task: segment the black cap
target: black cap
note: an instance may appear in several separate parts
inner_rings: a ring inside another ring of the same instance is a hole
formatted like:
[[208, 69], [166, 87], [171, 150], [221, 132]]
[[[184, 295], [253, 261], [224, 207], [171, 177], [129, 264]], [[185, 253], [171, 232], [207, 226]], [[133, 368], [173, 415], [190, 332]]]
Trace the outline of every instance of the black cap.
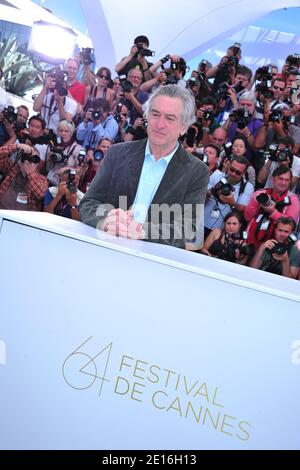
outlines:
[[149, 46], [149, 40], [146, 36], [142, 35], [138, 36], [134, 39], [134, 44], [143, 43], [147, 44], [148, 48]]

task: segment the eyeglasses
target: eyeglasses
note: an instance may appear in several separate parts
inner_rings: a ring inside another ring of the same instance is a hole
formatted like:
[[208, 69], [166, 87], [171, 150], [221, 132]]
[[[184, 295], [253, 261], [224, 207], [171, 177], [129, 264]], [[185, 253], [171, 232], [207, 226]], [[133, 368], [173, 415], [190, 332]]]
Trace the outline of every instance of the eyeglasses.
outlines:
[[244, 173], [238, 170], [233, 167], [230, 167], [229, 170], [230, 172], [236, 174], [238, 176], [240, 176]]
[[274, 84], [273, 88], [276, 90], [284, 91], [284, 88], [283, 87], [275, 86]]
[[100, 75], [99, 78], [107, 80], [109, 80], [109, 77], [105, 75]]
[[120, 114], [124, 117], [127, 117], [128, 115], [128, 113], [122, 113]]

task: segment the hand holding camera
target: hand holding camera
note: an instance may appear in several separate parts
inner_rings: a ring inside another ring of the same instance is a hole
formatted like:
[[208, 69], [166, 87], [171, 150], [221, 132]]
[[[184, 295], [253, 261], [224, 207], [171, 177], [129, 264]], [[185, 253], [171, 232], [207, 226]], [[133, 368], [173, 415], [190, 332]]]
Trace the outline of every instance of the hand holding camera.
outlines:
[[256, 196], [256, 200], [260, 206], [263, 211], [268, 214], [272, 214], [276, 208], [275, 203], [270, 197], [267, 193], [262, 192]]
[[27, 144], [23, 143], [19, 143], [17, 144], [18, 150], [22, 150], [25, 154], [27, 154], [31, 155], [34, 149], [33, 148], [33, 147]]

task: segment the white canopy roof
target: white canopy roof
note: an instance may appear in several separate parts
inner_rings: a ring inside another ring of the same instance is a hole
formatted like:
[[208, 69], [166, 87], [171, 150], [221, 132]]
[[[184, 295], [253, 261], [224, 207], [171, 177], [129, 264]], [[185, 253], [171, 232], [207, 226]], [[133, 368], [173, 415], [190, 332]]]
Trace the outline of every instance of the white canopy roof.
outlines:
[[[144, 34], [150, 39], [150, 48], [156, 52], [156, 59], [167, 53], [183, 55], [189, 62], [203, 52], [231, 36], [236, 32], [244, 29], [259, 18], [276, 9], [299, 6], [299, 0], [187, 0], [181, 3], [173, 0], [153, 0], [147, 3], [136, 0], [80, 0], [82, 8], [86, 16], [89, 31], [96, 52], [97, 64], [109, 66], [113, 70], [115, 65], [120, 59], [128, 54], [132, 41], [137, 35]], [[297, 52], [294, 45], [289, 48], [289, 52]]]

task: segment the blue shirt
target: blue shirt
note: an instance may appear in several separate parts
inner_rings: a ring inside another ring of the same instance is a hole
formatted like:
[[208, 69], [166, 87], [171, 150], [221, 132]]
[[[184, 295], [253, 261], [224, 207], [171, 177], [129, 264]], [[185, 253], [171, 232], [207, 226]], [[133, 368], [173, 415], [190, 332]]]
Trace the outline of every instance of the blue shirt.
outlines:
[[133, 206], [131, 208], [134, 214], [134, 220], [140, 223], [144, 223], [146, 219], [149, 207], [164, 175], [168, 165], [179, 146], [178, 141], [174, 150], [168, 155], [157, 160], [151, 152], [148, 140], [145, 151], [145, 157]]

